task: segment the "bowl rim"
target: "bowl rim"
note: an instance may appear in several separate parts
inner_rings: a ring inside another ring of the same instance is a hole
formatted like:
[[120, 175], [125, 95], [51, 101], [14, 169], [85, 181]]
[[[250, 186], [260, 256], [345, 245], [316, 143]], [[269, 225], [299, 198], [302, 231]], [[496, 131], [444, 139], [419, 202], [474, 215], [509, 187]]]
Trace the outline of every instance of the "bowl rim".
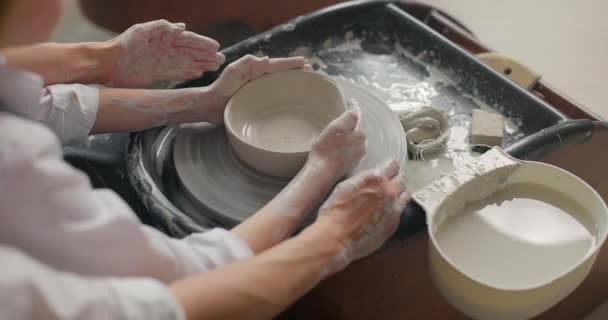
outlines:
[[[484, 287], [505, 292], [527, 292], [541, 289], [548, 286], [573, 273], [587, 263], [593, 260], [593, 265], [596, 256], [608, 238], [608, 230], [599, 238], [595, 242], [593, 246], [586, 254], [570, 267], [560, 273], [552, 279], [542, 281], [538, 281], [525, 286], [515, 287], [506, 287], [501, 285], [491, 284], [464, 270], [449, 257], [437, 242], [436, 233], [433, 229], [434, 223], [427, 223], [427, 231], [429, 234], [429, 240], [430, 250], [436, 250], [444, 262], [466, 278]], [[608, 216], [608, 205], [593, 187], [576, 175], [564, 169], [551, 164], [535, 161], [522, 161], [521, 166], [534, 167], [542, 167], [547, 170], [562, 174], [570, 177], [574, 183], [583, 188], [592, 196], [603, 209], [604, 215]], [[535, 182], [535, 184], [560, 192], [560, 189], [542, 182]], [[445, 200], [437, 206], [436, 211], [443, 210], [446, 202]], [[481, 176], [476, 178], [480, 179]]]
[[[279, 150], [266, 148], [252, 143], [243, 137], [235, 129], [230, 121], [228, 121], [230, 113], [232, 112], [234, 99], [242, 89], [261, 79], [283, 74], [292, 73], [307, 74], [317, 78], [318, 80], [327, 82], [335, 89], [343, 106], [344, 112], [348, 112], [349, 109], [346, 98], [342, 90], [336, 81], [329, 76], [318, 72], [300, 69], [293, 69], [291, 70], [281, 71], [269, 74], [265, 74], [255, 79], [250, 81], [241, 87], [229, 100], [224, 111], [224, 125], [228, 133], [229, 138], [236, 138], [240, 143], [257, 150], [260, 150], [267, 153], [281, 155], [296, 155], [310, 153], [310, 147], [305, 150], [293, 151], [281, 151]], [[232, 145], [232, 139], [229, 139], [229, 140]]]

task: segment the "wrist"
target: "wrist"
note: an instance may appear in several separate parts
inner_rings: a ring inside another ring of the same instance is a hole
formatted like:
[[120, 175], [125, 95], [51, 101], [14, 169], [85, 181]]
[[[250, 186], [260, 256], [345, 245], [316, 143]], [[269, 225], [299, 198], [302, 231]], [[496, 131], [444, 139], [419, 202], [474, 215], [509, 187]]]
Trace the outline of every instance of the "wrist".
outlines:
[[206, 87], [204, 87], [208, 89], [209, 93], [214, 95], [215, 99], [219, 101], [223, 101], [225, 105], [235, 93], [229, 94], [226, 90], [222, 89], [227, 85], [223, 85], [221, 79], [216, 79], [213, 83]]
[[318, 220], [307, 228], [295, 238], [303, 238], [303, 241], [306, 241], [306, 247], [316, 251], [315, 256], [321, 257], [326, 265], [324, 277], [327, 277], [344, 269], [350, 262], [348, 259], [346, 254], [348, 246], [335, 232], [335, 226], [332, 225], [323, 220]]
[[218, 111], [215, 105], [217, 104], [214, 93], [207, 87], [197, 87], [195, 88], [189, 88], [170, 90], [171, 94], [176, 95], [170, 100], [174, 101], [171, 108], [169, 109], [168, 122], [172, 124], [191, 123], [206, 121], [204, 122], [211, 122], [217, 115]]
[[111, 84], [113, 81], [113, 76], [117, 61], [118, 52], [120, 49], [114, 41], [108, 41], [104, 42], [97, 42], [81, 43], [81, 51], [88, 62], [88, 66], [93, 82], [100, 84]]
[[290, 206], [293, 210], [302, 212], [302, 214], [307, 214], [324, 199], [326, 198], [339, 179], [332, 167], [326, 164], [325, 161], [309, 158], [299, 172], [286, 189], [291, 190], [290, 194], [299, 194], [298, 198], [293, 196]]
[[323, 182], [329, 182], [332, 187], [342, 176], [339, 171], [337, 167], [330, 161], [326, 159], [316, 156], [312, 150], [310, 155], [303, 167], [301, 172], [307, 172], [314, 173], [313, 176], [315, 176], [315, 180], [323, 179]]

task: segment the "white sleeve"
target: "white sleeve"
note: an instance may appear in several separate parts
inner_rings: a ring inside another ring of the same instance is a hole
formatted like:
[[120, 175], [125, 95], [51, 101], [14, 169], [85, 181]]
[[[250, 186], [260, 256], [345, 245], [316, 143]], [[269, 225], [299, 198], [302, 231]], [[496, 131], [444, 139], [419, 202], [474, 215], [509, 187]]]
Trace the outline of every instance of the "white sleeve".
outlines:
[[99, 95], [97, 87], [77, 84], [59, 85], [53, 85], [43, 88], [43, 80], [39, 75], [32, 73], [4, 67], [0, 60], [0, 108], [31, 120], [42, 122], [59, 136], [62, 143], [70, 143], [85, 139], [93, 126], [99, 105]]
[[156, 280], [140, 278], [98, 278], [82, 277], [74, 274], [56, 271], [13, 248], [0, 246], [0, 261], [4, 261], [0, 275], [0, 313], [3, 319], [23, 320], [28, 319], [51, 319], [74, 320], [80, 319], [95, 320], [99, 319], [136, 320], [179, 320], [186, 319], [183, 310], [167, 287]]
[[61, 149], [56, 139], [49, 131], [38, 124], [0, 113], [0, 220], [0, 242], [23, 249], [44, 263], [61, 270], [68, 270], [87, 275], [146, 276], [168, 282], [194, 273], [203, 272], [254, 255], [247, 243], [230, 231], [219, 229], [193, 235], [181, 240], [173, 239], [154, 229], [143, 225], [124, 201], [110, 190], [93, 190], [87, 177], [64, 162], [61, 157]]
[[94, 86], [75, 84], [60, 84], [46, 87], [43, 91], [40, 102], [43, 111], [40, 118], [35, 120], [43, 122], [53, 131], [57, 134], [63, 144], [68, 144], [84, 140], [90, 132], [95, 121], [99, 105], [99, 95], [98, 88]]

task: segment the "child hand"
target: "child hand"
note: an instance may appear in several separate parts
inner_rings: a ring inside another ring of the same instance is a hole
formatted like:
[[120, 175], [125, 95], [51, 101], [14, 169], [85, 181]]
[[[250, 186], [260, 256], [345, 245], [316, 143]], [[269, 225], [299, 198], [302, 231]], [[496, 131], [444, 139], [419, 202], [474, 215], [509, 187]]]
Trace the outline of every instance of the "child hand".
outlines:
[[260, 58], [252, 55], [247, 55], [228, 65], [217, 80], [209, 87], [210, 93], [213, 98], [212, 109], [203, 110], [206, 114], [206, 120], [214, 124], [219, 124], [223, 123], [223, 116], [224, 110], [229, 99], [244, 85], [248, 82], [266, 74], [293, 69], [306, 68], [304, 57], [282, 58], [275, 58], [271, 59], [267, 57]]
[[312, 146], [307, 165], [316, 165], [329, 169], [325, 172], [331, 172], [335, 175], [335, 179], [339, 179], [356, 167], [361, 159], [366, 154], [366, 136], [363, 127], [363, 120], [359, 112], [349, 111], [332, 121], [321, 133]]

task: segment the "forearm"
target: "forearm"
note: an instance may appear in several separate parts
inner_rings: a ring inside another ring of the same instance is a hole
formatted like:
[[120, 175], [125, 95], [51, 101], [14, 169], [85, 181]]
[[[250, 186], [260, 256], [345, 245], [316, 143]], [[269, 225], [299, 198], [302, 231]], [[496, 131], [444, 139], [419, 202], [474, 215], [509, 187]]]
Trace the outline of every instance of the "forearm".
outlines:
[[291, 235], [304, 219], [326, 196], [338, 179], [330, 167], [319, 162], [308, 161], [295, 178], [270, 202], [251, 217], [233, 229], [236, 234], [247, 242], [255, 253], [261, 252], [284, 240]]
[[27, 46], [3, 49], [1, 53], [6, 59], [7, 65], [16, 68], [33, 72], [42, 76], [46, 85], [64, 83], [79, 83], [83, 84], [100, 83], [106, 83], [111, 69], [111, 56], [114, 49], [110, 43], [104, 42], [90, 42], [88, 43], [62, 44], [56, 43], [45, 43]]
[[168, 90], [123, 89], [108, 88], [101, 88], [99, 92], [99, 108], [92, 132], [99, 133], [133, 131], [139, 131], [154, 127], [170, 124], [201, 121], [205, 121], [205, 111], [215, 103], [212, 93], [206, 88], [196, 88]]
[[184, 309], [188, 319], [270, 319], [282, 311], [325, 278], [338, 270], [336, 262], [344, 248], [324, 230], [315, 226], [311, 226], [295, 237], [284, 242], [253, 258], [232, 264], [212, 272], [180, 280], [170, 287]]

